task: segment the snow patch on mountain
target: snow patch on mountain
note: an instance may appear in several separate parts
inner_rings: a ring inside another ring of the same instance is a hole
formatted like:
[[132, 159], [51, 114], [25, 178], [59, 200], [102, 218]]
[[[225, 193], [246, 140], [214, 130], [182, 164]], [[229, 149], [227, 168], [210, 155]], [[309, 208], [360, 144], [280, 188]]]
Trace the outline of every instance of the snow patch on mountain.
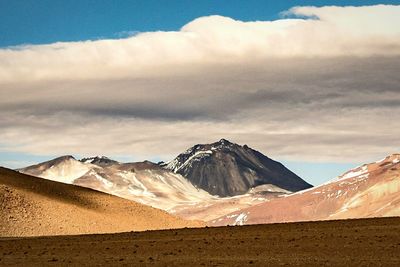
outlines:
[[[193, 161], [198, 161], [205, 157], [212, 155], [213, 151], [209, 150], [203, 151], [199, 150], [201, 151], [197, 151], [192, 155], [187, 158], [187, 159], [182, 162], [177, 158], [171, 161], [166, 164], [165, 168], [170, 170], [174, 172], [177, 172], [181, 169], [186, 167], [191, 164], [192, 164]], [[189, 150], [184, 154], [189, 155], [192, 153], [192, 150]]]
[[108, 159], [107, 157], [103, 156], [96, 156], [92, 157], [82, 158], [80, 161], [83, 163], [93, 163], [95, 160], [100, 159]]
[[341, 180], [346, 179], [357, 177], [364, 175], [368, 175], [368, 167], [365, 165], [360, 168], [351, 170], [340, 176], [337, 178]]
[[39, 176], [39, 177], [64, 183], [73, 184], [74, 180], [84, 175], [91, 170], [91, 166], [89, 166], [74, 159], [70, 158], [61, 162], [63, 163], [53, 165], [49, 168], [43, 171]]
[[233, 224], [234, 226], [237, 225], [244, 225], [247, 220], [249, 212], [245, 213], [242, 213], [237, 216]]

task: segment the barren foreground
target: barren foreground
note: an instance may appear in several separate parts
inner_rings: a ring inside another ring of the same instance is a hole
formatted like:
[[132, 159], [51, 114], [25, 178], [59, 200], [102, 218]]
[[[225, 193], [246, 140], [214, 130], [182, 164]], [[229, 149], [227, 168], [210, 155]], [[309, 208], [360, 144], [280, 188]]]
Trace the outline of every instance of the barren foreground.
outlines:
[[316, 222], [227, 227], [171, 230], [93, 235], [0, 239], [0, 265], [52, 265], [56, 264], [93, 265], [106, 264], [166, 266], [246, 266], [308, 265], [400, 266], [400, 218], [381, 218], [373, 219]]

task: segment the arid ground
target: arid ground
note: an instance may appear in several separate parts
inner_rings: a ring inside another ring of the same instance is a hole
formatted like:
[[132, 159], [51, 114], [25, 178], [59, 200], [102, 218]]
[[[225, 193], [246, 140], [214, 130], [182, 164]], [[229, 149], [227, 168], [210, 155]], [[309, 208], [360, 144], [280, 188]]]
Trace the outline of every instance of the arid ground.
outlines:
[[41, 265], [102, 265], [100, 264], [139, 266], [268, 266], [294, 265], [307, 266], [313, 265], [346, 266], [400, 266], [400, 218], [381, 218], [377, 219], [368, 219], [316, 222], [206, 228], [136, 232], [114, 234], [21, 238], [0, 238], [0, 265]]
[[178, 228], [204, 226], [204, 223], [184, 220], [173, 216], [163, 211], [138, 203], [82, 187], [51, 181], [26, 175], [0, 167], [0, 236], [9, 237], [63, 235], [108, 233], [117, 233], [121, 232]]

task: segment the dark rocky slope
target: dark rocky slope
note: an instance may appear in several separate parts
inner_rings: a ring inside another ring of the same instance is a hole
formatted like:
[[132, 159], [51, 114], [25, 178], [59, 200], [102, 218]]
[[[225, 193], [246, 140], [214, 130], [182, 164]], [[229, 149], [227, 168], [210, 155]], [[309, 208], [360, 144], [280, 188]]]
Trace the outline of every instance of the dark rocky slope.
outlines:
[[246, 145], [242, 146], [232, 143], [222, 138], [220, 141], [210, 144], [196, 145], [185, 152], [179, 155], [172, 161], [164, 165], [164, 167], [182, 175], [192, 182], [196, 186], [212, 194], [222, 196], [232, 196], [245, 193], [251, 188], [259, 185], [270, 184], [293, 192], [313, 187], [280, 163], [269, 158], [257, 151], [250, 148]]

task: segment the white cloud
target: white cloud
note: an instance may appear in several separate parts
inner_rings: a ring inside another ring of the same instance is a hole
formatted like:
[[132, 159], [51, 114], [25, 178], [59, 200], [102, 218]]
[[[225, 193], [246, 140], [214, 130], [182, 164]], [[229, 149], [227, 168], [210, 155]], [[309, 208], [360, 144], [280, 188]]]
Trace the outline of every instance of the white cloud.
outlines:
[[319, 19], [285, 19], [269, 21], [243, 22], [220, 16], [201, 17], [189, 23], [176, 32], [154, 32], [140, 33], [127, 39], [60, 43], [45, 45], [20, 47], [16, 49], [0, 49], [0, 82], [27, 81], [49, 79], [96, 79], [138, 77], [159, 75], [163, 73], [167, 75], [173, 74], [175, 69], [181, 71], [182, 65], [193, 64], [226, 63], [238, 63], [256, 59], [260, 60], [272, 57], [347, 56], [351, 55], [366, 56], [373, 54], [384, 55], [400, 55], [400, 6], [387, 6], [382, 5], [366, 7], [294, 7], [289, 13], [299, 16], [315, 17]]
[[400, 33], [400, 29], [398, 26], [399, 20], [400, 6], [392, 5], [375, 5], [375, 6], [353, 7], [355, 6], [341, 7], [336, 6], [316, 7], [294, 7], [286, 14], [290, 15], [291, 14], [299, 16], [314, 17], [333, 28], [337, 28], [337, 32], [345, 33], [349, 37], [391, 37], [395, 40], [397, 39]]
[[167, 159], [193, 143], [213, 141], [223, 137], [254, 146], [269, 155], [292, 160], [355, 161], [371, 159], [399, 149], [400, 127], [395, 123], [400, 107], [400, 27], [400, 6], [379, 5], [362, 7], [295, 7], [287, 12], [288, 18], [275, 21], [243, 22], [220, 16], [201, 17], [189, 23], [176, 32], [155, 32], [139, 33], [126, 39], [77, 42], [0, 49], [0, 143], [8, 150], [39, 154], [94, 154], [123, 155], [132, 154], [142, 157], [160, 156]]

